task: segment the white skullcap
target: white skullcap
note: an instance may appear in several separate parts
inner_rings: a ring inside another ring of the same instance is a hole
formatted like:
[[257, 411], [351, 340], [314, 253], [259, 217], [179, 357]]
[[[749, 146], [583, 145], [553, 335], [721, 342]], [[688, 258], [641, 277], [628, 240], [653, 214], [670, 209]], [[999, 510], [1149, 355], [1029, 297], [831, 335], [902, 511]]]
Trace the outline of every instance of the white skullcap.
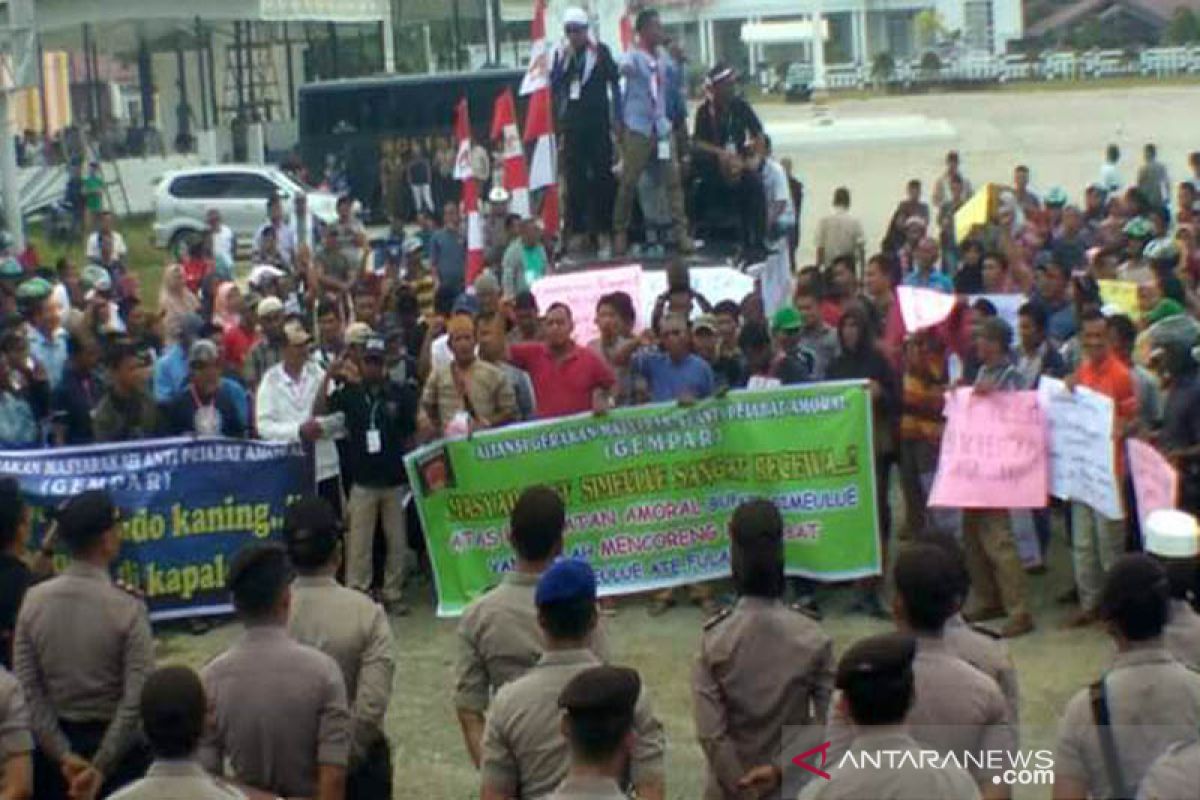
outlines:
[[1150, 513], [1145, 520], [1143, 532], [1146, 552], [1164, 558], [1196, 558], [1200, 553], [1200, 526], [1192, 515], [1176, 509], [1159, 509]]
[[582, 8], [576, 7], [569, 7], [564, 10], [562, 19], [564, 27], [569, 26], [589, 27], [590, 23], [587, 13]]

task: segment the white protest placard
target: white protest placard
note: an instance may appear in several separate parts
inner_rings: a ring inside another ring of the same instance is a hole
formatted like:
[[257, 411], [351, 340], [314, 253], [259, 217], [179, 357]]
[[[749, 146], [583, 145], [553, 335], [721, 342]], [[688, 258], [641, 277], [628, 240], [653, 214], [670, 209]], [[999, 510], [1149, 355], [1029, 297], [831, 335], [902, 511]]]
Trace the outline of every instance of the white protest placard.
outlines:
[[895, 290], [906, 332], [912, 333], [938, 325], [949, 317], [957, 301], [955, 295], [931, 289], [906, 286], [900, 286]]
[[792, 282], [787, 254], [783, 252], [772, 252], [767, 258], [760, 275], [759, 281], [764, 313], [767, 319], [772, 318], [775, 313], [792, 302]]
[[1138, 518], [1144, 523], [1150, 513], [1156, 510], [1176, 508], [1179, 482], [1178, 473], [1169, 461], [1160, 452], [1147, 442], [1131, 438], [1127, 442], [1127, 449], [1129, 464], [1137, 505]]
[[1124, 515], [1115, 465], [1114, 426], [1114, 404], [1110, 398], [1083, 386], [1070, 393], [1063, 382], [1043, 375], [1039, 380], [1038, 395], [1047, 422], [1050, 466], [1050, 492], [1057, 497], [1084, 503], [1109, 519], [1121, 519]]
[[969, 296], [969, 303], [973, 306], [977, 300], [984, 300], [992, 304], [997, 312], [997, 316], [1010, 325], [1015, 337], [1018, 328], [1019, 318], [1019, 310], [1028, 298], [1022, 294], [974, 294]]
[[[724, 300], [732, 300], [740, 305], [743, 299], [755, 289], [754, 279], [737, 269], [730, 267], [694, 267], [689, 270], [689, 279], [692, 290], [702, 295], [714, 306]], [[656, 299], [667, 290], [667, 274], [665, 270], [644, 270], [641, 276], [638, 327], [649, 327]], [[700, 313], [698, 306], [693, 305], [693, 318]]]

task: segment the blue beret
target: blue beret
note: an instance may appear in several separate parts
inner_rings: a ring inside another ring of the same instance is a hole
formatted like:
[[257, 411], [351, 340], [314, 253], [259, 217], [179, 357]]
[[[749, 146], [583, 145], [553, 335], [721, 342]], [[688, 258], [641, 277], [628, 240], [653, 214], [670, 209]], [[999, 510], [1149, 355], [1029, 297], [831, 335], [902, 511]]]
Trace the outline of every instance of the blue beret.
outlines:
[[535, 604], [539, 606], [554, 603], [585, 599], [596, 599], [596, 582], [594, 573], [588, 562], [578, 559], [563, 558], [557, 561], [540, 577], [535, 594]]

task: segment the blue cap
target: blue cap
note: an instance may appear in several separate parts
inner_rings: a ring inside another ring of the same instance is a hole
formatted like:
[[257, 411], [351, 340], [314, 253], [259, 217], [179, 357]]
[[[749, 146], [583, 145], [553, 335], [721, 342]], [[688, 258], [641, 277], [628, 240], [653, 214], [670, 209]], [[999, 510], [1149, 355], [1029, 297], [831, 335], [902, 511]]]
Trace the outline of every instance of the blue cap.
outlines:
[[578, 559], [564, 558], [558, 560], [547, 569], [539, 579], [535, 594], [535, 604], [539, 606], [555, 603], [584, 599], [596, 599], [596, 582], [594, 573], [588, 562]]

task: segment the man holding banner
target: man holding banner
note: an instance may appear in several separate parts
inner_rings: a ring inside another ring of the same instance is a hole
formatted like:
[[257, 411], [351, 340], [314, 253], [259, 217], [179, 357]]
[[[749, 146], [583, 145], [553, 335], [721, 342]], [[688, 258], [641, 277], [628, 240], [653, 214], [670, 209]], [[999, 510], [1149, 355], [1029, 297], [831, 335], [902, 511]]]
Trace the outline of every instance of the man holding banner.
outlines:
[[[1002, 509], [968, 509], [963, 512], [963, 542], [967, 568], [974, 593], [972, 608], [963, 615], [970, 622], [980, 622], [1007, 614], [1010, 619], [1000, 634], [1007, 638], [1023, 635], [1033, 630], [1034, 624], [1025, 599], [1025, 574], [1014, 542], [1009, 511]], [[1013, 362], [1010, 351], [1013, 331], [1005, 321], [996, 316], [984, 320], [980, 326], [976, 342], [977, 353], [981, 364], [975, 380], [973, 394], [983, 396], [996, 392], [1019, 391], [1025, 388], [1022, 375]]]
[[[1072, 556], [1080, 607], [1067, 623], [1068, 628], [1090, 625], [1098, 619], [1098, 607], [1105, 576], [1124, 551], [1125, 536], [1123, 522], [1120, 518], [1110, 519], [1086, 502], [1075, 500], [1072, 504]], [[1116, 470], [1122, 472], [1123, 457], [1121, 443], [1124, 429], [1137, 415], [1137, 399], [1129, 370], [1112, 351], [1109, 342], [1107, 321], [1098, 311], [1090, 311], [1081, 318], [1081, 338], [1085, 359], [1074, 374], [1064, 380], [1070, 392], [1077, 386], [1087, 387], [1113, 400], [1115, 416], [1113, 431]]]

